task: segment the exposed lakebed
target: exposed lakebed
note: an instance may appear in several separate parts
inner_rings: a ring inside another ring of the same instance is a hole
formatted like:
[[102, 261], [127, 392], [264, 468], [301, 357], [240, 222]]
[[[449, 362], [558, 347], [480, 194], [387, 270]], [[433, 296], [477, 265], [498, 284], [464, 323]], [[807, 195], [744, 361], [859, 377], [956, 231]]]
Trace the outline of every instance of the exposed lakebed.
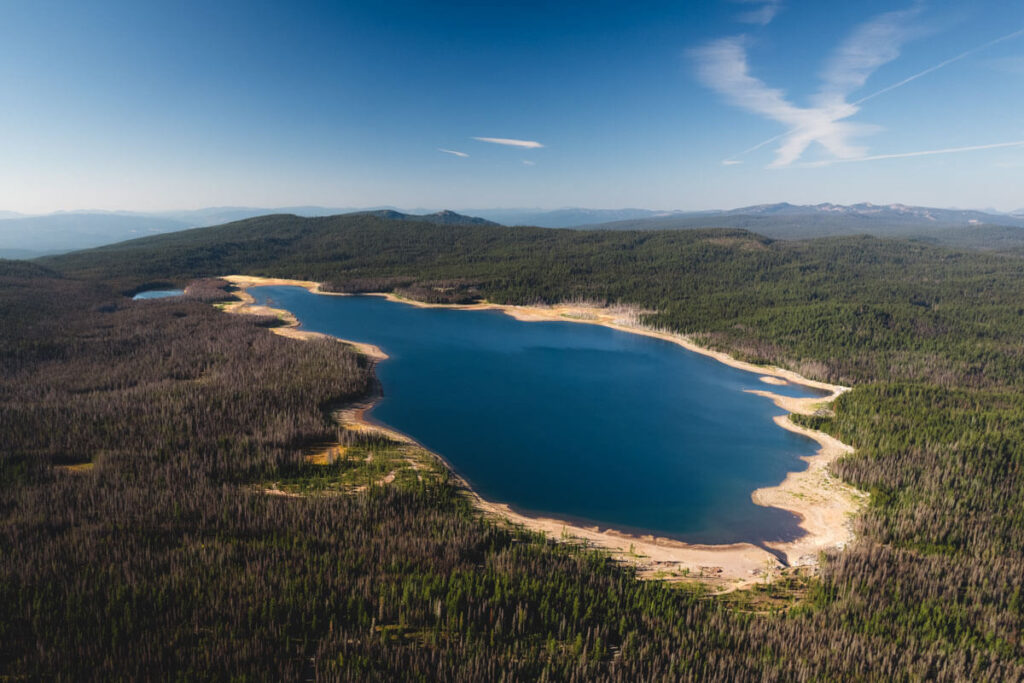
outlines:
[[695, 543], [789, 541], [802, 535], [795, 514], [753, 504], [752, 491], [780, 483], [789, 472], [806, 468], [800, 457], [815, 454], [818, 443], [778, 427], [772, 417], [785, 413], [768, 399], [744, 391], [758, 389], [795, 397], [822, 396], [825, 392], [794, 384], [767, 386], [756, 374], [734, 368], [665, 340], [574, 322], [520, 322], [501, 312], [414, 307], [373, 296], [323, 296], [290, 285], [249, 288], [257, 303], [289, 310], [305, 329], [378, 346], [390, 357], [376, 366], [384, 394], [372, 410], [373, 418], [403, 432], [439, 454], [485, 499], [508, 504], [519, 511], [638, 533], [650, 533]]

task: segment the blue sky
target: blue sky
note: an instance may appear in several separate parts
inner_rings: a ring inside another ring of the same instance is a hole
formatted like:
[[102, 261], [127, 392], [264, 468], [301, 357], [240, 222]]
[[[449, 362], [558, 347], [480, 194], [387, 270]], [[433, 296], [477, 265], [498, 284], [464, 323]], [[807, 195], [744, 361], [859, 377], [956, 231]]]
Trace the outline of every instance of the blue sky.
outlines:
[[[1007, 209], [1024, 208], [1024, 32], [1024, 3], [1014, 0], [979, 2], [656, 2], [266, 2], [0, 1], [0, 209], [30, 212], [85, 208], [151, 210], [222, 205], [277, 206], [312, 204], [343, 207], [386, 205], [423, 208], [564, 207], [726, 208], [764, 202], [874, 202]], [[478, 137], [534, 143], [541, 146], [505, 145]]]

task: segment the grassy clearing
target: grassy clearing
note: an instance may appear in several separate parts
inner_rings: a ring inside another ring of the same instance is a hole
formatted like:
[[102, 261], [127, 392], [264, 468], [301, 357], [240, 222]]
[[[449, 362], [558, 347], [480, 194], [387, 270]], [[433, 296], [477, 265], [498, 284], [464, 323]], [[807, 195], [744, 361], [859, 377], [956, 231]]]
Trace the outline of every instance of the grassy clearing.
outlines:
[[441, 482], [445, 477], [446, 472], [434, 456], [418, 446], [375, 437], [367, 439], [356, 437], [361, 443], [349, 445], [336, 445], [306, 456], [303, 463], [286, 472], [284, 476], [261, 484], [263, 488], [296, 495], [357, 493], [375, 486], [393, 485], [403, 489], [415, 488], [429, 482]]
[[737, 612], [766, 615], [788, 612], [796, 608], [809, 607], [812, 601], [811, 591], [813, 580], [812, 572], [802, 567], [783, 571], [781, 576], [770, 582], [752, 585], [748, 588], [717, 595], [716, 599]]

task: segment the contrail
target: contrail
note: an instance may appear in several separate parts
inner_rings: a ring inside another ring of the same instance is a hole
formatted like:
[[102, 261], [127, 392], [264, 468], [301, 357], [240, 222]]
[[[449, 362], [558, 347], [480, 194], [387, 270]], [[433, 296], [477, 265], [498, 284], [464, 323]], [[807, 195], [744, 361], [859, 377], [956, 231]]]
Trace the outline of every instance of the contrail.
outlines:
[[741, 163], [738, 158], [778, 140], [786, 135], [790, 131], [786, 131], [763, 141], [743, 151], [733, 155], [725, 159], [721, 162], [724, 165], [737, 164]]
[[854, 158], [825, 160], [803, 164], [807, 167], [817, 167], [830, 165], [838, 163], [847, 163], [922, 156], [984, 150], [1020, 146], [1024, 146], [1024, 140], [979, 145], [900, 153], [885, 154]]
[[854, 102], [853, 105], [859, 105], [880, 95], [898, 88], [904, 85], [953, 63], [963, 59], [977, 52], [988, 48], [999, 43], [1024, 35], [1024, 28], [993, 40], [980, 46], [971, 49], [891, 85], [866, 96]]
[[[995, 45], [1024, 35], [1024, 27], [966, 51], [895, 83], [885, 87], [854, 102], [852, 106], [858, 106], [865, 102], [885, 93], [889, 92], [942, 68]], [[726, 158], [722, 163], [735, 162], [738, 158], [772, 143], [787, 135], [789, 131], [780, 134], [765, 140], [743, 151]], [[860, 160], [876, 159], [880, 157], [868, 157]], [[1001, 146], [1011, 146], [1018, 143], [1009, 143]], [[910, 153], [909, 156], [917, 156], [919, 153]]]

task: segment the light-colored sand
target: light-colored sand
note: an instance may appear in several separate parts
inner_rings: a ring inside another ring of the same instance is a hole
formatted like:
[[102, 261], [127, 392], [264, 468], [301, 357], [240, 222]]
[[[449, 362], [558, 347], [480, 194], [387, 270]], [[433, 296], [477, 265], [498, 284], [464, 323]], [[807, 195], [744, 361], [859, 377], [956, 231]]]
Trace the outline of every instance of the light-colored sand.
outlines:
[[255, 304], [254, 298], [248, 293], [247, 288], [253, 286], [287, 285], [304, 287], [315, 293], [326, 294], [330, 293], [320, 291], [318, 283], [306, 281], [297, 281], [246, 276], [230, 276], [221, 278], [235, 284], [238, 289], [234, 294], [241, 300], [222, 305], [223, 310], [232, 313], [276, 317], [282, 320], [282, 326], [270, 328], [272, 332], [281, 336], [297, 339], [327, 339], [341, 342], [353, 347], [362, 354], [377, 361], [387, 359], [388, 355], [375, 345], [354, 341], [341, 339], [328, 335], [299, 329], [300, 323], [290, 311]]
[[855, 515], [867, 501], [869, 495], [841, 481], [828, 471], [828, 466], [838, 458], [854, 451], [851, 447], [826, 434], [793, 424], [789, 416], [778, 416], [773, 419], [781, 427], [813, 439], [819, 443], [820, 449], [815, 455], [803, 458], [808, 464], [808, 469], [789, 473], [779, 486], [756, 489], [752, 495], [752, 501], [759, 505], [792, 511], [801, 517], [801, 527], [807, 534], [789, 543], [766, 543], [770, 547], [784, 553], [790, 566], [816, 565], [819, 552], [828, 549], [841, 549], [853, 539], [852, 522]]
[[[498, 518], [563, 541], [581, 543], [606, 550], [618, 560], [636, 567], [640, 577], [673, 580], [699, 580], [723, 591], [773, 579], [787, 565], [791, 567], [814, 567], [822, 550], [842, 548], [853, 539], [852, 518], [866, 502], [867, 494], [848, 486], [829, 474], [829, 464], [853, 449], [824, 433], [797, 426], [785, 415], [774, 420], [781, 427], [815, 440], [821, 446], [815, 455], [803, 458], [808, 464], [807, 470], [789, 473], [780, 485], [755, 490], [751, 497], [756, 504], [790, 511], [799, 517], [804, 535], [792, 542], [764, 544], [776, 553], [748, 543], [725, 545], [695, 545], [660, 537], [630, 534], [553, 519], [520, 514], [504, 504], [484, 500], [463, 481], [459, 480], [479, 509]], [[412, 301], [389, 294], [374, 294], [394, 301], [421, 307], [440, 307], [464, 310], [500, 310], [522, 321], [565, 321], [594, 324], [670, 341], [691, 351], [712, 357], [727, 365], [758, 374], [761, 381], [775, 385], [796, 384], [830, 391], [825, 398], [792, 398], [757, 389], [749, 392], [772, 400], [778, 407], [791, 413], [812, 414], [826, 407], [848, 388], [805, 378], [790, 370], [756, 365], [735, 359], [725, 353], [704, 348], [686, 336], [638, 326], [639, 309], [624, 307], [611, 308], [580, 304], [564, 304], [552, 306], [511, 306], [486, 303], [453, 306]], [[296, 329], [298, 321], [287, 311], [253, 305], [253, 298], [244, 290], [250, 286], [285, 285], [306, 287], [310, 292], [325, 294], [316, 282], [237, 276], [223, 277], [237, 286], [243, 302], [226, 307], [230, 311], [280, 316], [288, 324], [273, 331], [300, 339], [325, 336]], [[367, 422], [363, 416], [369, 406], [362, 405], [338, 412], [347, 428], [377, 430], [403, 441], [416, 443], [407, 436], [389, 428]], [[377, 346], [347, 342], [378, 361], [387, 357]]]
[[825, 397], [814, 397], [800, 398], [784, 396], [770, 391], [749, 389], [745, 392], [769, 399], [778, 407], [788, 412], [806, 415], [812, 415], [819, 411], [829, 410], [828, 405], [839, 395], [849, 389], [843, 387], [836, 387], [834, 392], [830, 395]]

